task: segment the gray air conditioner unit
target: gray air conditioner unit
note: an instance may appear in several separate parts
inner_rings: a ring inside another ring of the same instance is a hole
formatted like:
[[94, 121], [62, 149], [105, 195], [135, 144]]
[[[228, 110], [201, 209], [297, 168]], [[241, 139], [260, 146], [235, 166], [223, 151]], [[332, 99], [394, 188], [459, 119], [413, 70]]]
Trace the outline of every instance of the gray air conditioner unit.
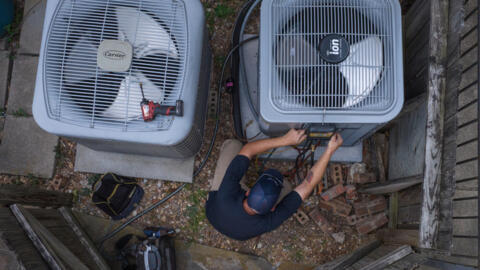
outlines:
[[[45, 17], [43, 36], [37, 75], [33, 112], [36, 122], [48, 132], [70, 138], [95, 150], [177, 158], [193, 156], [202, 146], [211, 59], [205, 27], [205, 19], [201, 3], [197, 0], [48, 0]], [[145, 98], [161, 104], [175, 106], [177, 100], [184, 100], [184, 116], [157, 116], [153, 122], [144, 122], [140, 104], [142, 100], [141, 87], [144, 91]]]
[[382, 123], [392, 120], [401, 110], [404, 101], [401, 12], [398, 0], [263, 0], [261, 10], [260, 42], [259, 55], [259, 90], [260, 126], [264, 134], [274, 135], [284, 132], [293, 124], [299, 126], [307, 124], [313, 129], [320, 131], [337, 130], [341, 132], [347, 146], [356, 144], [380, 127]]

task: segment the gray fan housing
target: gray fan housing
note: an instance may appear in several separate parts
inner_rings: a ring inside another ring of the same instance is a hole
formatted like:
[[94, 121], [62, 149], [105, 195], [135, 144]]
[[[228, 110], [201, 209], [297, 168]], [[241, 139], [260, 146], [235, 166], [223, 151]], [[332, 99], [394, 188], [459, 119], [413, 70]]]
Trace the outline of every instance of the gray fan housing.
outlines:
[[[183, 158], [195, 155], [202, 145], [207, 105], [211, 63], [211, 57], [202, 3], [198, 0], [109, 0], [48, 0], [45, 17], [42, 44], [40, 53], [33, 107], [33, 116], [40, 127], [50, 133], [69, 138], [95, 150], [164, 157]], [[142, 99], [141, 87], [146, 98], [165, 105], [175, 105], [176, 100], [184, 100], [184, 117], [158, 116], [153, 122], [144, 122], [141, 116], [140, 103]]]
[[323, 125], [327, 131], [333, 128], [341, 131], [347, 145], [356, 144], [383, 124], [393, 119], [401, 110], [404, 99], [401, 10], [398, 0], [263, 0], [261, 10], [259, 61], [259, 99], [260, 127], [265, 134], [272, 136], [281, 134], [291, 127], [299, 128], [308, 123], [321, 131]]

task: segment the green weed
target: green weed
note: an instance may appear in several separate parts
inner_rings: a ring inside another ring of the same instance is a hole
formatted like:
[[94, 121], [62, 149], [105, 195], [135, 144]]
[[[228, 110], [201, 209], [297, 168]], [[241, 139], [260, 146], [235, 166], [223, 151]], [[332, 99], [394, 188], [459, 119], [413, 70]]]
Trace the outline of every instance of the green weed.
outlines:
[[56, 145], [54, 149], [55, 155], [55, 160], [58, 167], [62, 167], [64, 163], [64, 161], [66, 157], [61, 148], [60, 143]]
[[188, 199], [192, 206], [188, 206], [186, 210], [186, 215], [188, 218], [188, 226], [185, 228], [196, 234], [200, 229], [200, 222], [206, 221], [206, 216], [204, 208], [204, 203], [208, 192], [204, 190], [192, 190], [190, 195], [189, 195]]
[[26, 112], [23, 108], [19, 108], [17, 111], [13, 112], [12, 116], [13, 115], [15, 117], [27, 117], [32, 116]]
[[91, 189], [89, 188], [82, 188], [81, 190], [80, 188], [79, 195], [82, 196], [90, 196], [91, 192]]
[[89, 185], [92, 186], [93, 186], [93, 184], [99, 180], [101, 176], [100, 174], [92, 174], [94, 175], [90, 175], [87, 180]]
[[15, 12], [14, 21], [10, 24], [5, 26], [4, 29], [6, 32], [6, 38], [9, 45], [14, 39], [14, 38], [18, 36], [20, 32], [21, 24], [23, 17], [23, 10], [17, 8]]
[[223, 4], [220, 4], [216, 6], [214, 10], [215, 12], [215, 16], [219, 18], [226, 18], [234, 14], [235, 12], [236, 11], [232, 8], [228, 6]]
[[41, 179], [37, 177], [32, 174], [29, 174], [26, 176], [29, 181], [29, 183], [33, 186], [38, 186], [40, 183]]

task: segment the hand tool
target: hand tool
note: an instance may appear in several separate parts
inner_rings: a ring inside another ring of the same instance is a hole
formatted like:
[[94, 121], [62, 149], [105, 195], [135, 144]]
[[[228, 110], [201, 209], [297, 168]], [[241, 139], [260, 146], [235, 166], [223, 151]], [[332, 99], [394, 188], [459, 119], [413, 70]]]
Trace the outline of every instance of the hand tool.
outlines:
[[144, 84], [140, 83], [140, 87], [142, 95], [142, 100], [141, 105], [143, 120], [147, 122], [153, 121], [157, 115], [172, 116], [183, 116], [183, 107], [184, 105], [182, 100], [176, 100], [176, 106], [162, 105], [151, 100], [146, 100], [143, 89], [143, 85]]

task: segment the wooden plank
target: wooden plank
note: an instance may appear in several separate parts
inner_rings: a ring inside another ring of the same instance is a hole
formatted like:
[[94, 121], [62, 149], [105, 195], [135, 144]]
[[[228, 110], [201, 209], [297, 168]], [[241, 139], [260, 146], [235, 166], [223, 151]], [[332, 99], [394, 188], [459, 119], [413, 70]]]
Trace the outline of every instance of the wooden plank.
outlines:
[[478, 235], [478, 218], [470, 218], [466, 219], [453, 219], [452, 222], [453, 231], [453, 235], [460, 236], [468, 236], [477, 237]]
[[456, 182], [455, 189], [455, 193], [453, 197], [453, 199], [458, 199], [467, 198], [478, 197], [478, 180], [476, 179], [472, 179], [474, 180], [469, 180], [457, 183]]
[[360, 193], [375, 194], [386, 194], [400, 191], [413, 186], [419, 184], [423, 182], [423, 176], [418, 175], [411, 177], [395, 180], [390, 180], [384, 183], [378, 183], [369, 185], [359, 190]]
[[446, 253], [448, 252], [443, 252], [439, 250], [429, 249], [421, 249], [421, 254], [426, 256], [429, 258], [435, 259], [443, 261], [462, 265], [469, 266], [477, 266], [478, 264], [478, 258], [470, 257], [457, 256]]
[[462, 55], [466, 53], [469, 50], [478, 45], [478, 31], [472, 31], [460, 41], [460, 54]]
[[418, 247], [419, 234], [419, 230], [412, 230], [392, 229], [383, 229], [376, 232], [377, 238], [381, 239], [384, 244], [391, 245], [407, 245], [411, 246]]
[[416, 1], [409, 11], [405, 16], [405, 22], [407, 22], [405, 33], [405, 44], [410, 44], [413, 39], [414, 39], [420, 28], [423, 25], [429, 20], [429, 1]]
[[451, 253], [455, 255], [478, 257], [478, 239], [476, 238], [462, 238], [456, 237], [454, 236], [452, 240], [453, 247], [452, 248]]
[[478, 81], [478, 68], [476, 64], [475, 66], [471, 67], [467, 70], [465, 70], [460, 81], [459, 90], [461, 91], [465, 89]]
[[478, 157], [478, 143], [477, 141], [473, 141], [457, 148], [456, 149], [456, 162], [460, 162], [472, 159]]
[[60, 241], [49, 231], [32, 215], [26, 210], [22, 206], [14, 204], [10, 208], [19, 222], [26, 231], [31, 239], [44, 257], [52, 268], [57, 269], [66, 269], [66, 266], [71, 269], [77, 270], [88, 270], [88, 267], [86, 266]]
[[478, 108], [476, 101], [475, 103], [471, 104], [464, 108], [460, 110], [457, 114], [457, 125], [460, 126], [461, 126], [467, 123], [476, 120], [478, 117], [477, 107]]
[[426, 248], [431, 248], [435, 246], [435, 242], [437, 238], [439, 215], [439, 197], [441, 181], [441, 170], [443, 142], [444, 112], [444, 99], [446, 84], [446, 68], [448, 21], [448, 0], [431, 1], [430, 9], [431, 23], [429, 70], [429, 80], [427, 106], [427, 130], [425, 156], [425, 169], [423, 187], [423, 197], [422, 212], [420, 230], [420, 246]]
[[420, 223], [421, 213], [421, 204], [417, 204], [419, 205], [412, 205], [404, 207], [400, 207], [399, 209], [398, 216], [398, 224], [418, 224]]
[[15, 204], [10, 206], [10, 208], [14, 214], [17, 220], [21, 225], [40, 253], [50, 267], [50, 268], [55, 270], [66, 269], [61, 259], [56, 256], [52, 247], [43, 243], [42, 239], [40, 237], [32, 227], [25, 216]]
[[458, 108], [462, 108], [466, 106], [466, 105], [476, 101], [478, 98], [478, 84], [473, 84], [475, 85], [472, 85], [463, 91], [459, 93], [458, 100]]
[[478, 177], [478, 162], [477, 160], [474, 160], [466, 162], [456, 165], [455, 170], [455, 180], [458, 181], [474, 178]]
[[41, 207], [59, 207], [64, 206], [71, 207], [73, 200], [73, 195], [68, 193], [64, 193], [53, 191], [43, 190], [36, 188], [24, 186], [12, 185], [0, 185], [0, 205], [8, 205], [16, 203], [26, 205], [31, 205]]
[[457, 130], [457, 137], [456, 141], [457, 145], [460, 145], [464, 143], [478, 138], [478, 122], [474, 122], [462, 127]]
[[464, 1], [466, 2], [464, 7], [465, 11], [466, 16], [467, 15], [471, 13], [478, 8], [478, 0], [467, 0], [469, 1]]
[[467, 36], [465, 35], [472, 31], [477, 27], [478, 23], [478, 10], [473, 10], [475, 11], [469, 14], [464, 14], [468, 17], [465, 18], [464, 26], [462, 29], [461, 33], [462, 37], [463, 37]]
[[99, 252], [96, 248], [94, 244], [80, 226], [73, 214], [69, 208], [62, 207], [58, 210], [68, 224], [77, 236], [80, 242], [88, 252], [95, 263], [98, 269], [105, 270], [111, 269], [102, 257]]
[[383, 269], [387, 266], [392, 264], [398, 261], [412, 253], [413, 251], [411, 247], [406, 245], [401, 247], [400, 247], [392, 252], [377, 260], [362, 268], [360, 269], [365, 270], [378, 270]]
[[462, 72], [478, 62], [478, 52], [477, 48], [473, 48], [461, 57], [460, 62], [459, 62], [462, 67]]
[[17, 221], [12, 213], [9, 208], [0, 208], [0, 238], [4, 239], [16, 253], [18, 258], [21, 262], [24, 267], [29, 270], [46, 270], [50, 269], [42, 258], [42, 257], [26, 234]]
[[339, 270], [344, 269], [351, 266], [371, 252], [376, 249], [381, 245], [381, 241], [375, 240], [371, 242], [364, 245], [357, 249], [352, 253], [348, 255], [342, 257], [332, 262], [316, 267], [315, 270]]
[[386, 181], [386, 165], [387, 161], [384, 157], [388, 155], [388, 151], [386, 154], [385, 151], [386, 150], [388, 143], [385, 134], [378, 133], [374, 135], [374, 140], [376, 157], [378, 168], [379, 177], [379, 181], [383, 183], [384, 182]]
[[419, 265], [426, 261], [426, 258], [419, 254], [413, 253], [396, 262], [387, 268], [385, 269], [411, 269], [415, 267], [417, 265]]
[[400, 207], [402, 206], [406, 206], [416, 204], [420, 204], [422, 201], [423, 196], [422, 193], [423, 191], [421, 185], [416, 185], [401, 191], [399, 193], [398, 203]]
[[391, 194], [389, 198], [389, 216], [388, 214], [389, 219], [388, 228], [391, 229], [395, 229], [397, 228], [398, 220], [398, 199], [399, 195], [398, 192], [395, 192]]
[[477, 217], [478, 215], [478, 199], [469, 199], [467, 200], [457, 200], [453, 201], [453, 217]]

